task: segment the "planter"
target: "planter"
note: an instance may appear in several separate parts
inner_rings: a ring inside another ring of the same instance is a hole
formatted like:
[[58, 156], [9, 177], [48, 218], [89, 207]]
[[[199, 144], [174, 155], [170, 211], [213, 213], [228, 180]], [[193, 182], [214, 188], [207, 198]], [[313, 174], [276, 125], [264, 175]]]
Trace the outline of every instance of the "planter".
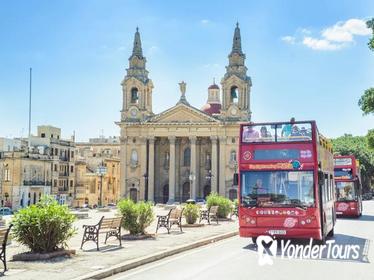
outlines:
[[56, 251], [48, 253], [33, 253], [29, 252], [25, 253], [17, 254], [13, 256], [13, 261], [34, 261], [51, 259], [53, 258], [66, 256], [71, 257], [71, 256], [76, 254], [76, 250], [58, 250], [60, 251]]

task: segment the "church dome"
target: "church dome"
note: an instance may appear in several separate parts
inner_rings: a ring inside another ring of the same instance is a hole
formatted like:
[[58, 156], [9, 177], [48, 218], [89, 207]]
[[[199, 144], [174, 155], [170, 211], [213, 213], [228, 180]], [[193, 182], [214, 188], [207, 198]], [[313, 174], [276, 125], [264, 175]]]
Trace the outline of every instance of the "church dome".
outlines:
[[204, 105], [201, 109], [201, 110], [210, 115], [217, 114], [219, 114], [221, 109], [221, 104], [217, 103], [214, 103], [210, 104], [208, 103]]
[[219, 91], [219, 86], [217, 84], [213, 84], [209, 86], [208, 89], [208, 90], [211, 89], [218, 89]]

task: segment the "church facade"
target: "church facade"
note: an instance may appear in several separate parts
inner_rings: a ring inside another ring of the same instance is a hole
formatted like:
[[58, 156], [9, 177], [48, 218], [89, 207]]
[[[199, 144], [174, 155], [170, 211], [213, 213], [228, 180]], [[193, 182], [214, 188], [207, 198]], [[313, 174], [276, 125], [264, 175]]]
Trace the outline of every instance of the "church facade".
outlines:
[[221, 81], [221, 88], [215, 83], [208, 88], [208, 99], [206, 104], [200, 109], [194, 107], [187, 101], [186, 92], [186, 82], [179, 83], [181, 95], [175, 106], [157, 114], [153, 113], [152, 102], [153, 83], [146, 68], [146, 59], [143, 55], [139, 30], [135, 34], [133, 52], [129, 59], [129, 67], [122, 83], [123, 103], [121, 113], [121, 120], [117, 123], [121, 131], [121, 197], [129, 197], [136, 201], [141, 200], [148, 200], [157, 203], [164, 203], [183, 202], [190, 198], [197, 199], [206, 197], [209, 193], [214, 192], [233, 199], [237, 197], [237, 186], [233, 184], [233, 175], [238, 169], [237, 156], [239, 140], [239, 127], [240, 123], [249, 121], [251, 117], [250, 102], [251, 80], [247, 73], [247, 69], [245, 65], [245, 55], [242, 51], [240, 29], [238, 23], [234, 33], [232, 49], [228, 57], [229, 61], [225, 74]]

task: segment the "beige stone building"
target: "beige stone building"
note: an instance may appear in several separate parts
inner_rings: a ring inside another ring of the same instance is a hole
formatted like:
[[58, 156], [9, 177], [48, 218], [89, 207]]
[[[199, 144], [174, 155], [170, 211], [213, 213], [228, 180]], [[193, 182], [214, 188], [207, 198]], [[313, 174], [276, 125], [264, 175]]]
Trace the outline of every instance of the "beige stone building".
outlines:
[[[91, 206], [100, 204], [100, 188], [102, 183], [102, 191], [101, 193], [102, 205], [106, 205], [109, 203], [117, 203], [120, 198], [120, 144], [119, 137], [111, 137], [107, 138], [101, 137], [89, 139], [89, 142], [77, 142], [76, 145], [77, 150], [76, 173], [76, 186], [74, 194], [74, 206], [82, 206], [83, 204], [87, 204]], [[101, 177], [97, 174], [98, 168], [102, 167], [106, 173]]]
[[233, 185], [233, 175], [237, 167], [237, 154], [239, 138], [239, 124], [250, 120], [251, 115], [250, 106], [250, 98], [251, 80], [247, 73], [247, 69], [245, 65], [245, 55], [242, 51], [240, 30], [238, 24], [235, 29], [231, 51], [228, 57], [229, 61], [225, 74], [221, 81], [221, 89], [215, 83], [208, 88], [208, 103], [199, 110], [188, 103], [186, 91], [186, 82], [179, 83], [181, 95], [175, 106], [155, 115], [152, 106], [152, 97], [153, 84], [146, 69], [146, 59], [143, 55], [139, 30], [135, 34], [133, 52], [129, 59], [129, 67], [122, 83], [123, 103], [121, 113], [121, 121], [117, 123], [121, 130], [121, 196], [130, 197], [135, 200], [148, 200], [164, 203], [182, 202], [189, 198], [204, 198], [213, 191], [234, 199], [237, 194], [237, 186]]
[[42, 195], [47, 195], [51, 193], [51, 168], [52, 162], [49, 157], [49, 156], [36, 150], [32, 152], [19, 151], [7, 152], [0, 152], [0, 205], [10, 207], [14, 210], [28, 206], [28, 205], [37, 203]]
[[87, 203], [89, 206], [100, 205], [100, 194], [101, 196], [102, 205], [105, 206], [109, 203], [117, 203], [120, 198], [120, 163], [119, 159], [111, 158], [105, 158], [103, 161], [103, 165], [106, 169], [106, 173], [102, 177], [97, 174], [96, 169], [90, 168], [86, 162], [82, 160], [78, 160], [76, 163], [76, 184], [74, 196], [73, 206], [80, 207]]
[[76, 151], [74, 137], [70, 139], [61, 139], [61, 129], [59, 128], [48, 125], [37, 126], [37, 136], [31, 136], [29, 140], [32, 148], [40, 151], [49, 156], [52, 161], [51, 172], [52, 189], [51, 194], [55, 196], [59, 203], [71, 205], [73, 200], [73, 196], [75, 185], [75, 156]]

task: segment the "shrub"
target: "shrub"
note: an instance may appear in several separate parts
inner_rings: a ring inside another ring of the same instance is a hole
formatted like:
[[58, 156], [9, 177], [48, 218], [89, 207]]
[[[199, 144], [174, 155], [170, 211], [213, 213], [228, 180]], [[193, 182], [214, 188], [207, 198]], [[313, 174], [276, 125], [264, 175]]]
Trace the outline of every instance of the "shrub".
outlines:
[[154, 216], [152, 208], [152, 204], [148, 202], [140, 202], [136, 203], [130, 199], [125, 199], [120, 201], [117, 205], [119, 211], [123, 217], [123, 222], [122, 226], [127, 230], [133, 235], [141, 234], [145, 234], [145, 228], [149, 226], [153, 220]]
[[76, 233], [76, 229], [72, 227], [75, 217], [66, 206], [58, 204], [54, 198], [49, 196], [45, 196], [36, 204], [20, 210], [14, 215], [12, 222], [13, 224], [13, 238], [20, 243], [29, 247], [33, 253], [46, 253], [55, 251], [63, 248], [67, 246], [66, 242]]
[[211, 193], [207, 198], [207, 206], [208, 208], [212, 206], [219, 206], [218, 211], [218, 217], [221, 218], [227, 218], [228, 215], [231, 211], [232, 207], [232, 203], [229, 199], [219, 195], [216, 193]]
[[188, 204], [184, 207], [183, 214], [186, 220], [187, 224], [194, 224], [196, 221], [199, 215], [199, 209], [198, 205], [192, 204]]

